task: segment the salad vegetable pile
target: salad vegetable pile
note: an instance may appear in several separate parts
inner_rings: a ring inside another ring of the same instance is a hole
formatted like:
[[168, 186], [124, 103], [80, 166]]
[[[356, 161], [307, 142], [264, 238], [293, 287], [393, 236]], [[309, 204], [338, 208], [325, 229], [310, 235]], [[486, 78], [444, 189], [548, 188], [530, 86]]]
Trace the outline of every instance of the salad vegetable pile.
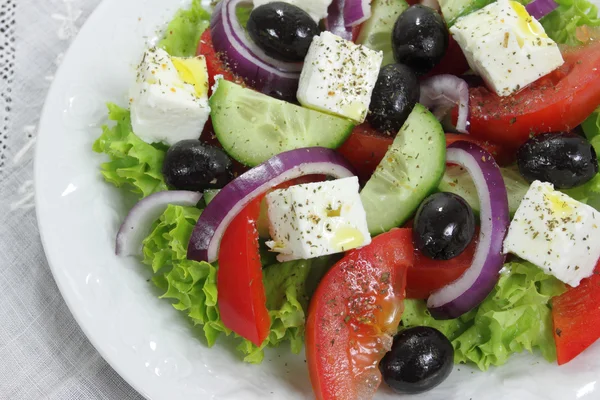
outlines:
[[261, 363], [266, 347], [288, 346], [296, 354], [305, 349], [314, 394], [318, 399], [369, 399], [383, 381], [398, 393], [421, 393], [443, 383], [457, 363], [472, 364], [483, 370], [506, 363], [511, 355], [526, 350], [560, 365], [572, 360], [600, 338], [600, 67], [600, 20], [596, 6], [586, 0], [428, 0], [416, 5], [415, 0], [219, 0], [209, 12], [196, 0], [175, 15], [158, 46], [146, 49], [124, 105], [108, 104], [109, 120], [92, 149], [110, 158], [100, 168], [106, 181], [133, 193], [140, 199], [124, 220], [116, 238], [116, 254], [137, 257], [152, 271], [151, 282], [203, 333], [209, 348], [223, 335], [234, 335], [245, 362]]

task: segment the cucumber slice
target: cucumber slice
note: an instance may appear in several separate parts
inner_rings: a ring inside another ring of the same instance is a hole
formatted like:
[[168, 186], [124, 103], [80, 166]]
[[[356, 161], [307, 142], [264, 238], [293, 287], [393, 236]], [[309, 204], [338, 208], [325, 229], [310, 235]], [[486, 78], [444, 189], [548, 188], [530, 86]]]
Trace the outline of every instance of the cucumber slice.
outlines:
[[[475, 186], [468, 172], [462, 167], [455, 165], [446, 167], [446, 171], [438, 188], [439, 191], [453, 193], [464, 198], [476, 214], [479, 214], [480, 206]], [[507, 190], [509, 207], [509, 211], [512, 217], [515, 213], [517, 209], [528, 190], [530, 185], [520, 174], [516, 167], [510, 167], [506, 168], [502, 167], [500, 169]]]
[[404, 0], [374, 0], [372, 3], [372, 16], [365, 22], [361, 28], [360, 33], [357, 39], [357, 43], [362, 44], [373, 50], [382, 51], [384, 55], [382, 67], [395, 62], [392, 47], [392, 33], [394, 25], [400, 14], [406, 10], [409, 6]]
[[494, 2], [496, 0], [439, 0], [440, 7], [444, 18], [448, 27], [451, 27], [455, 23], [457, 19], [480, 9]]
[[368, 226], [371, 235], [376, 235], [403, 224], [412, 216], [424, 198], [437, 189], [445, 170], [446, 150], [446, 143], [444, 131], [440, 123], [424, 106], [417, 104], [394, 140], [392, 145], [361, 193], [361, 199], [366, 212]]
[[214, 198], [219, 193], [220, 189], [208, 189], [204, 191], [203, 196], [203, 197], [207, 206]]
[[210, 100], [212, 122], [216, 136], [226, 152], [236, 160], [248, 166], [255, 166], [282, 152], [299, 148], [318, 146], [337, 149], [347, 138], [354, 128], [354, 123], [348, 120], [291, 104], [240, 86], [232, 82], [220, 79], [218, 88]]

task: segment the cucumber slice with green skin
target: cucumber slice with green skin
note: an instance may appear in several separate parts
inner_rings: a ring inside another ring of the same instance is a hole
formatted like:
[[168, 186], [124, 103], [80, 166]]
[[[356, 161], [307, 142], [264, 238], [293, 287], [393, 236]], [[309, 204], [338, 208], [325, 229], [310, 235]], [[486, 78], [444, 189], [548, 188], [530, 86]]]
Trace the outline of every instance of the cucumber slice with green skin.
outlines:
[[494, 2], [496, 0], [439, 0], [439, 2], [443, 17], [448, 27], [451, 27], [455, 23], [457, 19], [480, 9]]
[[411, 217], [425, 198], [431, 193], [436, 191], [445, 170], [446, 154], [446, 143], [444, 131], [440, 123], [424, 106], [417, 104], [394, 140], [388, 151], [374, 173], [361, 192], [361, 199], [366, 212], [368, 227], [372, 236], [376, 235], [402, 225]]
[[[475, 186], [469, 173], [462, 167], [455, 165], [446, 167], [446, 171], [438, 188], [439, 191], [453, 193], [464, 198], [476, 214], [479, 214], [480, 206]], [[520, 174], [516, 167], [501, 167], [500, 170], [507, 190], [510, 216], [513, 217], [517, 209], [528, 190], [530, 185]]]
[[372, 9], [372, 16], [362, 25], [357, 41], [358, 44], [362, 44], [373, 50], [382, 51], [384, 55], [382, 67], [395, 62], [392, 47], [392, 32], [394, 25], [400, 14], [406, 10], [409, 6], [404, 0], [373, 0], [371, 5]]
[[206, 205], [208, 205], [216, 196], [219, 193], [220, 189], [208, 189], [203, 192], [203, 197]]
[[213, 127], [217, 138], [225, 150], [231, 157], [248, 166], [255, 166], [280, 153], [294, 149], [317, 146], [335, 149], [343, 144], [354, 128], [354, 123], [342, 118], [307, 109], [242, 87], [232, 82], [220, 80], [216, 91], [209, 100]]

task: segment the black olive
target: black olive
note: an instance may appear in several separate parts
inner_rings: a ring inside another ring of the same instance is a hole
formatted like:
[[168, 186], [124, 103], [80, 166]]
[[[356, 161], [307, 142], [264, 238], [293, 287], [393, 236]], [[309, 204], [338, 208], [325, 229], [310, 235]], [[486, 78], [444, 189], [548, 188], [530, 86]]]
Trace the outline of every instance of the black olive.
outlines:
[[428, 7], [421, 5], [413, 5], [400, 15], [394, 26], [392, 36], [392, 46], [395, 58], [397, 62], [405, 64], [412, 68], [418, 74], [424, 74], [430, 71], [434, 66], [438, 64], [446, 52], [449, 41], [449, 35], [445, 24], [441, 16], [434, 10]]
[[232, 161], [221, 149], [204, 144], [197, 140], [183, 140], [170, 147], [166, 154], [163, 165], [163, 173], [166, 182], [169, 188], [181, 190], [202, 191], [208, 189], [219, 189], [223, 187], [233, 178], [232, 169]]
[[400, 64], [390, 64], [381, 69], [371, 97], [369, 121], [373, 127], [379, 131], [396, 135], [408, 117], [415, 105], [419, 101], [420, 93], [420, 86], [417, 78], [413, 71], [407, 66]]
[[475, 232], [475, 219], [472, 209], [464, 199], [456, 194], [442, 192], [431, 195], [424, 200], [417, 211], [414, 221], [413, 234], [413, 240], [415, 247], [428, 257], [438, 260], [447, 260], [460, 255], [472, 240]]
[[316, 23], [308, 13], [296, 6], [283, 2], [271, 2], [255, 8], [251, 13], [246, 28], [252, 40], [268, 55], [279, 60], [293, 62], [299, 62], [304, 60], [314, 36], [319, 34], [319, 29]]
[[551, 183], [558, 189], [568, 189], [584, 184], [595, 176], [599, 169], [597, 155], [592, 145], [584, 138], [575, 134], [561, 132], [563, 133], [547, 133], [535, 136], [520, 147], [517, 153], [517, 159], [519, 170], [523, 177], [531, 182], [538, 180]]
[[396, 393], [411, 394], [421, 393], [435, 387], [447, 378], [453, 369], [454, 350], [449, 340], [439, 331], [430, 327], [414, 327], [402, 331], [395, 336], [391, 351], [384, 356], [379, 365], [384, 380]]

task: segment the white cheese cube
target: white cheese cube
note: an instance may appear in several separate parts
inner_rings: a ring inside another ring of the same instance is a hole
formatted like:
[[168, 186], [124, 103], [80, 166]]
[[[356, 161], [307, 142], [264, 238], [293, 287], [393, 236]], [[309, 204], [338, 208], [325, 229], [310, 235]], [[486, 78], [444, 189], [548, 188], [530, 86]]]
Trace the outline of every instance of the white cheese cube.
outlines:
[[371, 50], [364, 46], [355, 44], [329, 32], [325, 31], [319, 36], [315, 36], [309, 49], [301, 74], [297, 96], [299, 102], [305, 107], [347, 118], [361, 123], [365, 120], [371, 99], [371, 94], [376, 83], [383, 58], [383, 53]]
[[[327, 17], [328, 15], [328, 8], [332, 2], [332, 0], [283, 0], [286, 3], [288, 3], [298, 7], [305, 11], [317, 22]], [[258, 7], [263, 5], [269, 3], [281, 0], [253, 0], [254, 7]]]
[[581, 280], [592, 274], [600, 256], [600, 213], [593, 208], [555, 190], [551, 184], [534, 181], [530, 187], [511, 222], [508, 234], [504, 242], [504, 252], [514, 254], [536, 265], [565, 283], [577, 287]]
[[359, 185], [357, 176], [338, 180], [297, 185], [289, 188], [274, 191], [266, 196], [271, 236], [273, 240], [267, 243], [271, 250], [280, 253], [277, 258], [281, 262], [299, 259], [307, 259], [342, 252], [369, 244], [371, 240], [367, 225], [365, 212], [359, 194]]
[[540, 23], [528, 14], [524, 6], [514, 1], [499, 0], [479, 10], [460, 18], [449, 30], [462, 49], [472, 70], [482, 77], [488, 87], [500, 96], [507, 96], [516, 92], [562, 65], [564, 61], [556, 43], [546, 35], [544, 29]]
[[187, 59], [173, 58], [164, 50], [158, 48], [148, 50], [138, 68], [136, 81], [130, 91], [131, 115], [132, 128], [135, 134], [147, 143], [163, 142], [172, 145], [182, 140], [199, 138], [204, 126], [210, 115], [207, 90], [208, 86], [208, 77], [204, 58]]

